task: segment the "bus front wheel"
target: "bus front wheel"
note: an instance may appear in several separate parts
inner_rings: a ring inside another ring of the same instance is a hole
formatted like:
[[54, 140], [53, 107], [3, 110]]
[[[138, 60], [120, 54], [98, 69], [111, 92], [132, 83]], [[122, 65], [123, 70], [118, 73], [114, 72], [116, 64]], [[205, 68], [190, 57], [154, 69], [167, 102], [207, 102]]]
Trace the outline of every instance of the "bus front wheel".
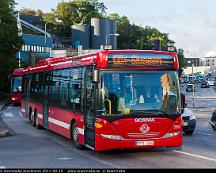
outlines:
[[73, 122], [72, 127], [71, 134], [71, 138], [73, 143], [76, 147], [76, 148], [80, 149], [80, 150], [84, 148], [84, 146], [79, 143], [78, 138], [79, 131], [77, 126], [76, 122]]

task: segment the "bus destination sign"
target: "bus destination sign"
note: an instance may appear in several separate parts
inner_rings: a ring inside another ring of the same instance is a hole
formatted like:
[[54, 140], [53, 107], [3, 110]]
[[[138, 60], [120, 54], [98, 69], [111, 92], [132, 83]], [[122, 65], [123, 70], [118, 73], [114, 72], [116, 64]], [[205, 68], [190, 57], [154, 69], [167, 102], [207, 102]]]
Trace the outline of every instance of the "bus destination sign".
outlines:
[[173, 59], [172, 55], [166, 54], [162, 54], [144, 53], [122, 53], [120, 54], [109, 54], [108, 59], [108, 66], [111, 67], [119, 67], [132, 66], [136, 67], [136, 66], [140, 67], [157, 68], [173, 68]]

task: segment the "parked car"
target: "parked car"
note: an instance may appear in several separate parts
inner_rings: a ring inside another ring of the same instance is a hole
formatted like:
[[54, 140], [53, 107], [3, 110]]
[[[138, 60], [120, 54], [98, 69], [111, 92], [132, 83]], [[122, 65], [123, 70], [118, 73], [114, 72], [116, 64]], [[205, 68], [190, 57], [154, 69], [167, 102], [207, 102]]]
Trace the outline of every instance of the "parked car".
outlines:
[[207, 80], [208, 85], [210, 86], [214, 86], [215, 84], [215, 78], [213, 77], [208, 77]]
[[189, 92], [193, 92], [193, 89], [195, 93], [195, 85], [190, 83], [188, 85], [187, 83], [186, 91]]
[[182, 114], [182, 118], [184, 122], [183, 129], [183, 133], [185, 133], [187, 135], [192, 135], [195, 129], [196, 125], [196, 118], [192, 111], [186, 106], [184, 109], [184, 113]]
[[209, 88], [208, 82], [206, 80], [202, 80], [201, 87], [202, 88]]

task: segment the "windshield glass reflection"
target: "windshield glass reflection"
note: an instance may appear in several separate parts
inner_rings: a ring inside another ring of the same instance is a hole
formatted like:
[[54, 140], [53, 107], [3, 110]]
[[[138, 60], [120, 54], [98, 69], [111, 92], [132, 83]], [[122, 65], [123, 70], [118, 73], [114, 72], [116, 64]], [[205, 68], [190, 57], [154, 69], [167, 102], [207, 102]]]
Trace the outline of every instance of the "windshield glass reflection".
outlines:
[[102, 72], [101, 98], [101, 108], [102, 114], [125, 114], [138, 113], [144, 111], [156, 111], [165, 114], [180, 114], [180, 109], [179, 90], [177, 76], [176, 72], [170, 71], [154, 71], [150, 72], [142, 71], [126, 71], [110, 72]]

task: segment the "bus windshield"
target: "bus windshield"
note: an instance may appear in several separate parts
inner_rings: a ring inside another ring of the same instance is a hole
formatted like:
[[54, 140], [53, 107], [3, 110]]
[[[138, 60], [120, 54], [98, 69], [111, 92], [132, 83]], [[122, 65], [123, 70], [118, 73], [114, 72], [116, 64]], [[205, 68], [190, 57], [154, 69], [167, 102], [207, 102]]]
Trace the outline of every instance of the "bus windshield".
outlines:
[[21, 90], [22, 86], [21, 88], [22, 84], [22, 76], [18, 76], [16, 77], [12, 77], [11, 80], [11, 93], [21, 93]]
[[101, 107], [102, 115], [115, 114], [113, 115], [128, 114], [137, 114], [147, 112], [149, 113], [154, 112], [166, 115], [175, 114], [180, 114], [180, 99], [178, 79], [178, 74], [173, 71], [114, 71], [102, 71], [101, 74]]

